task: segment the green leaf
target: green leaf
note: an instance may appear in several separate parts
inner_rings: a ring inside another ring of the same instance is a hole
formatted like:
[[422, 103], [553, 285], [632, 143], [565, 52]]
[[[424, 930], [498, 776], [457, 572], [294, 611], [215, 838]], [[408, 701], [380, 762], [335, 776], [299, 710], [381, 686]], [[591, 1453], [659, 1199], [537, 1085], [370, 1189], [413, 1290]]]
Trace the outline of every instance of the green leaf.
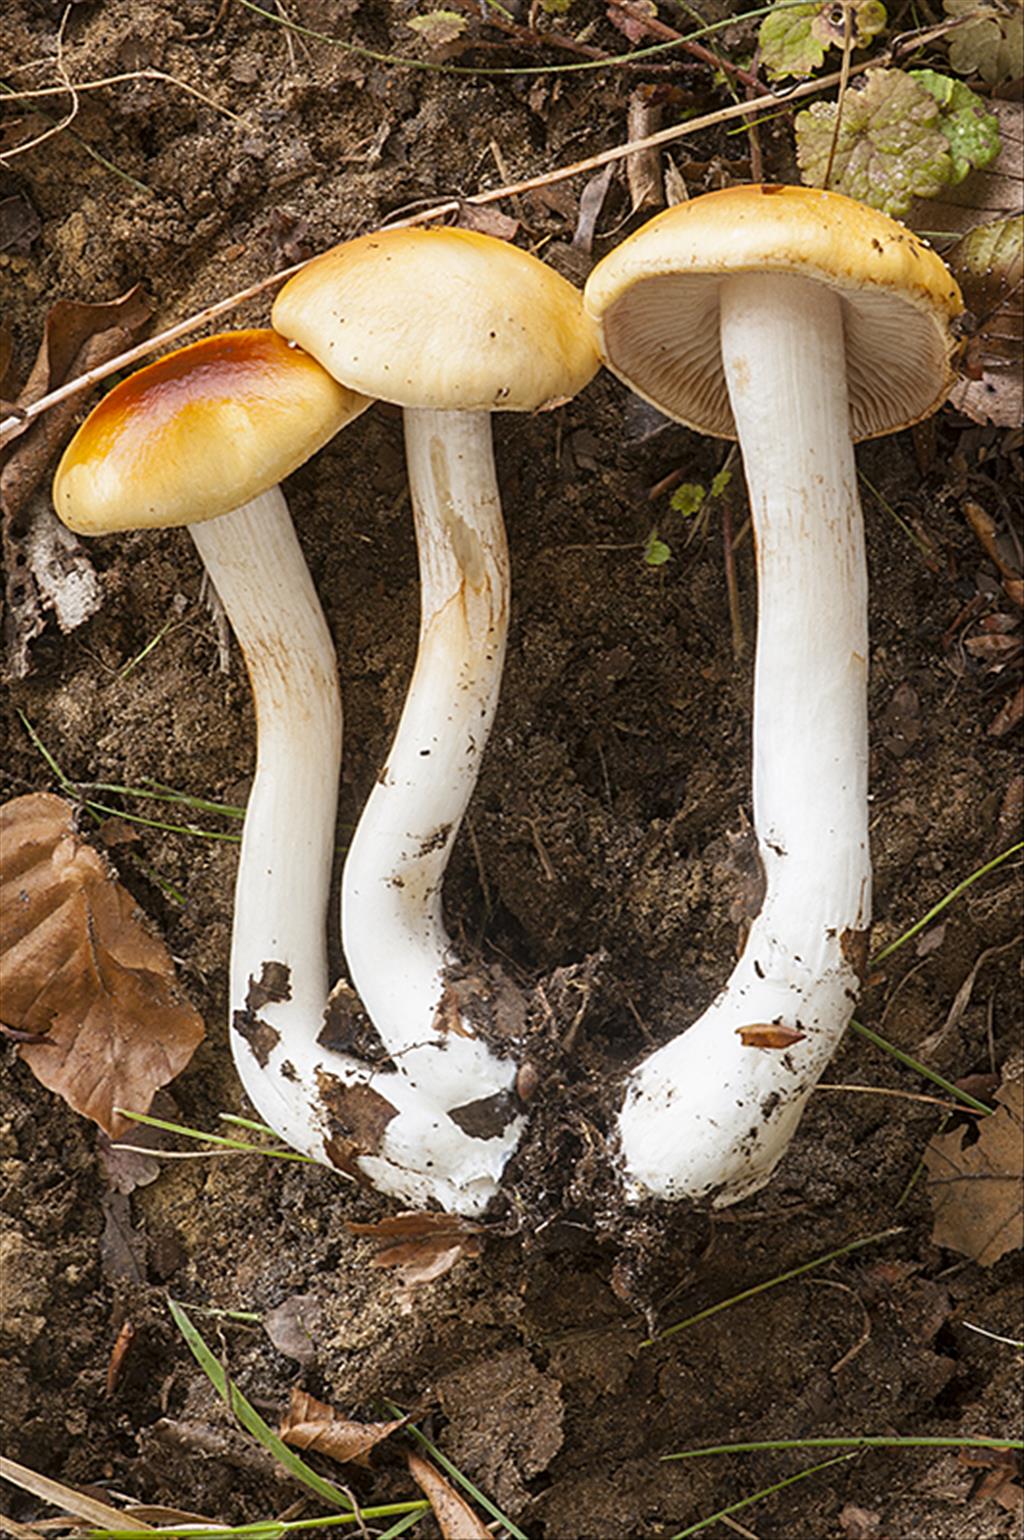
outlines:
[[682, 483], [672, 495], [670, 506], [672, 510], [687, 518], [693, 516], [701, 507], [705, 499], [705, 489], [702, 484]]
[[548, 14], [561, 16], [567, 14], [570, 8], [572, 0], [540, 0], [541, 8]]
[[711, 483], [710, 490], [710, 497], [715, 498], [720, 497], [731, 481], [732, 477], [732, 472], [727, 468], [723, 468], [714, 477]]
[[940, 104], [939, 128], [949, 142], [953, 170], [952, 185], [960, 183], [970, 170], [984, 168], [993, 162], [998, 155], [1001, 146], [998, 119], [986, 111], [984, 101], [963, 83], [929, 70], [909, 71], [910, 77], [923, 86]]
[[648, 566], [657, 567], [664, 565], [671, 558], [671, 549], [669, 545], [658, 537], [657, 531], [653, 531], [649, 537], [644, 552], [644, 561]]
[[759, 31], [758, 42], [762, 60], [770, 79], [778, 79], [788, 75], [809, 75], [824, 62], [826, 46], [813, 32], [813, 24], [821, 9], [818, 4], [785, 5], [782, 0], [777, 0], [776, 7], [763, 18]]
[[[830, 0], [826, 3], [793, 4], [786, 0], [775, 0], [775, 6], [764, 18], [759, 29], [758, 42], [762, 60], [771, 78], [778, 79], [788, 75], [806, 76], [822, 65], [827, 50], [831, 47], [843, 48], [845, 41], [845, 19], [842, 5]], [[853, 47], [862, 47], [886, 26], [887, 14], [882, 0], [859, 0], [851, 7]]]
[[411, 18], [407, 23], [408, 27], [417, 33], [430, 48], [441, 48], [457, 40], [467, 28], [467, 20], [460, 13], [442, 9], [438, 9], [422, 15]]
[[948, 17], [954, 18], [981, 10], [986, 13], [957, 27], [947, 38], [950, 66], [960, 74], [979, 75], [989, 84], [996, 85], [1020, 78], [1024, 71], [1024, 13], [1018, 1], [988, 8], [979, 6], [978, 0], [944, 0], [944, 9]]
[[[896, 218], [907, 212], [914, 197], [932, 197], [952, 181], [953, 167], [949, 142], [940, 125], [940, 108], [932, 93], [900, 70], [870, 70], [863, 89], [849, 91], [845, 97], [829, 184], [831, 189], [864, 202]], [[823, 187], [836, 123], [837, 104], [818, 102], [796, 116], [797, 159], [805, 185]]]

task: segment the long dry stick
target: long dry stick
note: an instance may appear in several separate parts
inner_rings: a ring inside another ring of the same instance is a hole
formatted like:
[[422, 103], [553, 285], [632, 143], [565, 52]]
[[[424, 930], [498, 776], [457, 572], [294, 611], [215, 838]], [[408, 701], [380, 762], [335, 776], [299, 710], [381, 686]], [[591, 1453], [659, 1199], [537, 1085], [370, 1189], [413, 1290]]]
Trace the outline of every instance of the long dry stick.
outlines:
[[[768, 91], [751, 101], [742, 101], [712, 113], [611, 148], [564, 167], [462, 199], [450, 199], [400, 220], [386, 221], [381, 228], [397, 228], [425, 223], [458, 213], [464, 205], [483, 205], [509, 198], [578, 176], [646, 149], [667, 144], [725, 122], [820, 93], [870, 69], [884, 67], [898, 55], [939, 38], [975, 17], [973, 13], [923, 32], [911, 34], [871, 60], [783, 91]], [[278, 285], [307, 264], [302, 262], [278, 271], [188, 317], [112, 359], [64, 383], [60, 387], [0, 421], [0, 448], [19, 435], [30, 421], [66, 400]]]

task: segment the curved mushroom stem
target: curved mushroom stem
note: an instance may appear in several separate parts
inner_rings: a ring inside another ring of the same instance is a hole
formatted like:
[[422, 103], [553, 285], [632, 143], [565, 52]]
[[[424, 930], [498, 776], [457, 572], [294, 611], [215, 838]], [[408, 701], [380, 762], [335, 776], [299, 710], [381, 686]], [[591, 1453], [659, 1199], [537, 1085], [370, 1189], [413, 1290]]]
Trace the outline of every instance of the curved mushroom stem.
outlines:
[[508, 622], [509, 596], [508, 554], [494, 467], [489, 413], [406, 409], [404, 416], [407, 458], [421, 572], [421, 622], [414, 674], [388, 760], [366, 804], [347, 855], [342, 887], [342, 941], [353, 985], [404, 1080], [437, 1109], [432, 1172], [448, 1188], [444, 1205], [475, 1212], [488, 1201], [522, 1129], [513, 1090], [517, 1064], [497, 1055], [478, 1032], [477, 1021], [492, 1008], [485, 991], [474, 1003], [472, 986], [453, 981], [454, 958], [442, 916], [442, 885], [448, 857], [469, 801], [497, 706]]
[[[630, 1198], [690, 1198], [726, 1206], [763, 1186], [788, 1147], [809, 1094], [833, 1053], [852, 1013], [866, 951], [871, 879], [867, 823], [867, 586], [862, 523], [849, 425], [841, 301], [821, 284], [788, 275], [748, 274], [727, 279], [721, 289], [722, 351], [743, 457], [757, 545], [759, 612], [754, 710], [754, 813], [767, 893], [727, 987], [698, 1021], [643, 1062], [631, 1075], [618, 1126]], [[789, 1047], [745, 1046], [740, 1030], [771, 1024], [804, 1034]]]
[[231, 1041], [234, 1060], [247, 1094], [264, 1119], [294, 1148], [324, 1160], [322, 1118], [314, 1112], [309, 1057], [323, 1057], [316, 1045], [328, 992], [326, 920], [335, 838], [335, 817], [341, 757], [342, 712], [334, 646], [283, 495], [277, 487], [223, 517], [190, 526], [192, 537], [240, 644], [253, 690], [257, 723], [256, 773], [247, 807], [237, 877], [230, 969]]

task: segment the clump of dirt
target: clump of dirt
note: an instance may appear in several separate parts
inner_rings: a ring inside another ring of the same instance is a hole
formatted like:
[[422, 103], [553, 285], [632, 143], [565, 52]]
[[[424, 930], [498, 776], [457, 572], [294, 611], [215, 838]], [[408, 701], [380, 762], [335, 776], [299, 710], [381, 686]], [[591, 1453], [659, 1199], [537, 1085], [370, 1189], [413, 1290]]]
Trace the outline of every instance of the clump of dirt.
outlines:
[[[380, 1220], [388, 1205], [329, 1170], [246, 1157], [161, 1160], [132, 1191], [117, 1190], [93, 1128], [46, 1095], [9, 1048], [0, 1143], [3, 1177], [5, 1453], [54, 1477], [235, 1522], [282, 1513], [299, 1491], [229, 1417], [170, 1322], [166, 1300], [259, 1317], [301, 1295], [317, 1322], [301, 1366], [253, 1323], [195, 1315], [236, 1382], [272, 1422], [295, 1382], [349, 1414], [381, 1417], [385, 1398], [416, 1412], [431, 1438], [533, 1540], [665, 1537], [814, 1462], [807, 1451], [664, 1463], [661, 1456], [706, 1443], [865, 1434], [1018, 1434], [1014, 1349], [965, 1325], [1020, 1338], [1013, 1256], [983, 1270], [935, 1246], [919, 1163], [930, 1136], [963, 1120], [944, 1106], [842, 1088], [928, 1093], [936, 1089], [860, 1038], [848, 1036], [776, 1179], [756, 1197], [716, 1216], [661, 1207], [625, 1212], [609, 1165], [608, 1136], [625, 1068], [703, 1009], [727, 977], [758, 887], [749, 852], [749, 737], [755, 572], [750, 540], [733, 542], [744, 648], [735, 655], [718, 515], [693, 531], [653, 490], [670, 478], [710, 485], [727, 447], [643, 415], [607, 374], [557, 414], [495, 422], [513, 562], [513, 622], [499, 717], [445, 889], [447, 919], [463, 959], [504, 973], [526, 1001], [531, 1127], [478, 1260], [464, 1259], [430, 1287], [403, 1293], [347, 1223]], [[163, 71], [79, 95], [74, 123], [6, 165], [0, 195], [32, 210], [35, 234], [0, 251], [0, 278], [16, 376], [24, 377], [54, 299], [107, 300], [142, 282], [160, 328], [242, 285], [412, 206], [543, 170], [622, 139], [633, 86], [667, 87], [673, 112], [721, 102], [706, 65], [674, 61], [573, 75], [467, 76], [401, 67], [373, 55], [416, 53], [404, 9], [369, 0], [311, 1], [264, 13], [203, 0], [76, 3], [63, 24], [62, 63], [74, 80]], [[971, 498], [1010, 531], [1020, 482], [1020, 435], [975, 427], [948, 410], [926, 431], [863, 447], [873, 636], [871, 695], [876, 942], [888, 942], [1019, 835], [1019, 741], [987, 732], [1010, 678], [962, 645], [974, 625], [1013, 608], [961, 508]], [[187, 535], [170, 531], [90, 544], [105, 602], [86, 626], [33, 644], [34, 673], [7, 692], [5, 795], [55, 786], [19, 712], [73, 783], [172, 787], [242, 805], [254, 761], [252, 704], [237, 652], [227, 664]], [[288, 496], [338, 647], [347, 719], [339, 853], [384, 760], [416, 651], [417, 579], [398, 413], [379, 407], [289, 481]], [[973, 887], [933, 926], [869, 977], [861, 1017], [912, 1056], [924, 1042], [937, 1072], [991, 1088], [1019, 1037], [1019, 866], [1009, 862]], [[162, 1111], [198, 1129], [246, 1109], [230, 1061], [225, 1020], [234, 852], [231, 844], [140, 824], [109, 850], [122, 879], [162, 932], [209, 1034]], [[828, 1535], [982, 1540], [1017, 1533], [1013, 1486], [983, 1488], [978, 1468], [935, 1450], [866, 1453], [764, 1500], [744, 1518], [764, 1540]], [[592, 246], [575, 245], [582, 181], [508, 201], [522, 239], [577, 282], [630, 221], [626, 183], [612, 178]], [[13, 80], [30, 83], [57, 51], [57, 14], [38, 0], [11, 0], [4, 23]], [[672, 161], [691, 194], [751, 174], [744, 139], [706, 135]], [[346, 1476], [360, 1500], [411, 1495], [397, 1440]], [[658, 1340], [663, 1328], [859, 1238], [864, 1248]], [[549, 65], [555, 54], [511, 50], [466, 10], [477, 45], [448, 63]], [[761, 130], [769, 175], [787, 179], [790, 131], [782, 119]], [[19, 107], [21, 139], [59, 122], [60, 99]], [[592, 45], [618, 54], [625, 40], [595, 6]], [[645, 566], [642, 550], [654, 525], [673, 548], [666, 566]], [[739, 474], [727, 493], [734, 531], [746, 518]], [[267, 296], [226, 321], [266, 325]], [[969, 996], [947, 1028], [953, 1000], [984, 953]], [[6, 1507], [27, 1522], [40, 1510], [7, 1492]], [[754, 33], [741, 29], [726, 45], [749, 55]], [[109, 1386], [110, 1357], [119, 1336], [128, 1348]]]

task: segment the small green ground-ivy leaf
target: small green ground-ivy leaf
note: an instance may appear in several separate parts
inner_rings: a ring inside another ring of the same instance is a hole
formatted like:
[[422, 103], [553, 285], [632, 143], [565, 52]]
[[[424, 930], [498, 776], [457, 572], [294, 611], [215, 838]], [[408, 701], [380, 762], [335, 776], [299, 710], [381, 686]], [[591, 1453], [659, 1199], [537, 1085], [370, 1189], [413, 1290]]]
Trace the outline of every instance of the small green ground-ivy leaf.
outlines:
[[962, 181], [970, 170], [984, 168], [997, 158], [1001, 145], [998, 120], [987, 112], [983, 100], [965, 84], [931, 70], [909, 71], [911, 77], [933, 95], [940, 105], [940, 118], [938, 126], [949, 142], [953, 171], [951, 182], [953, 186]]
[[651, 567], [658, 567], [665, 564], [671, 558], [671, 547], [658, 536], [657, 532], [653, 532], [647, 542], [644, 552], [644, 563]]
[[[981, 76], [987, 83], [995, 85], [1020, 78], [1024, 71], [1024, 13], [1018, 0], [1011, 0], [1005, 4], [987, 8], [987, 12], [956, 28], [948, 37], [949, 65], [960, 74]], [[944, 9], [948, 17], [955, 18], [979, 10], [977, 0], [944, 0]]]
[[[952, 180], [952, 159], [948, 141], [940, 127], [940, 105], [924, 87], [899, 70], [870, 70], [863, 88], [846, 93], [830, 179], [830, 187], [897, 218], [908, 210], [914, 196], [933, 197]], [[796, 116], [797, 158], [805, 185], [823, 187], [836, 123], [836, 103], [816, 103]]]
[[[832, 0], [822, 3], [793, 4], [786, 0], [776, 0], [775, 8], [765, 16], [759, 29], [758, 44], [762, 60], [772, 80], [788, 76], [808, 76], [822, 64], [828, 47], [843, 47], [845, 40], [845, 18], [843, 6]], [[858, 0], [851, 6], [853, 47], [862, 47], [886, 26], [887, 14], [882, 0]]]
[[690, 517], [698, 511], [704, 502], [706, 494], [704, 486], [696, 483], [683, 483], [673, 493], [670, 504], [672, 510], [680, 514], [684, 517]]
[[823, 62], [827, 45], [813, 31], [813, 23], [822, 10], [819, 4], [787, 5], [780, 3], [763, 18], [759, 31], [758, 42], [762, 61], [771, 80], [791, 75], [798, 76], [811, 75]]

